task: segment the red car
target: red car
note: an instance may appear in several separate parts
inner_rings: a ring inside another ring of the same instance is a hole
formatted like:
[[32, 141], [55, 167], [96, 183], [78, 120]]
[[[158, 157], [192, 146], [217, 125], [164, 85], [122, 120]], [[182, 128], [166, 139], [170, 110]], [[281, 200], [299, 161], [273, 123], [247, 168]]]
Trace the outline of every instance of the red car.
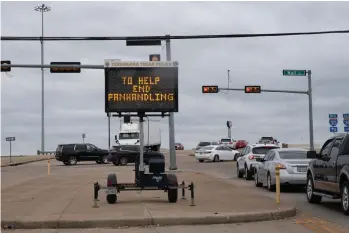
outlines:
[[175, 143], [175, 150], [184, 150], [184, 146], [180, 143]]
[[247, 141], [245, 140], [237, 140], [235, 147], [236, 149], [245, 148], [247, 145]]

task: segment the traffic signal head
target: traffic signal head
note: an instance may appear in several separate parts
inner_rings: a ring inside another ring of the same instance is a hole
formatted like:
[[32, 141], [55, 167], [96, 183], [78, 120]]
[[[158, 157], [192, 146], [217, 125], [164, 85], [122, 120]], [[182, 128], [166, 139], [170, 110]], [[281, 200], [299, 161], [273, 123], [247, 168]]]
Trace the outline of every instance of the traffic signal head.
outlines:
[[245, 86], [245, 93], [261, 93], [261, 86]]
[[218, 90], [218, 86], [202, 86], [202, 93], [218, 93], [219, 89]]

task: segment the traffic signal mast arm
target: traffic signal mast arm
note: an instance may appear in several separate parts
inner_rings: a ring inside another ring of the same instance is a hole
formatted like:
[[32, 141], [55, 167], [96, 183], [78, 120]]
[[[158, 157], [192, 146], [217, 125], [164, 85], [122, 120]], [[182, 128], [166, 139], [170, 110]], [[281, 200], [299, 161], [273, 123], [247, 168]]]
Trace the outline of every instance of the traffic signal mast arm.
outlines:
[[[304, 91], [288, 90], [279, 90], [265, 89], [261, 89], [261, 92], [267, 92], [282, 93], [286, 93], [303, 94], [308, 94], [308, 91]], [[245, 92], [245, 88], [219, 88], [219, 91], [223, 90], [234, 91], [241, 91]]]

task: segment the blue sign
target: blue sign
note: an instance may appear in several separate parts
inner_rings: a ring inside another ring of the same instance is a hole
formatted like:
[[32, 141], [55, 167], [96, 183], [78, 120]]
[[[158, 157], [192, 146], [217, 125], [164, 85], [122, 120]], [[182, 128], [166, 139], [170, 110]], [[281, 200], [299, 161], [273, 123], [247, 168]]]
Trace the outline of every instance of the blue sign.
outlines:
[[344, 115], [343, 113], [343, 118], [345, 119], [349, 119], [349, 113], [345, 113]]
[[348, 127], [344, 127], [344, 132], [349, 132], [349, 127], [347, 126]]
[[336, 119], [329, 119], [329, 122], [330, 126], [334, 127], [337, 126], [338, 122], [338, 120]]
[[[337, 131], [338, 133], [338, 128], [336, 127], [330, 127], [330, 132], [336, 133]], [[349, 127], [348, 126], [348, 128], [349, 128]]]
[[349, 127], [349, 119], [347, 120], [343, 120], [343, 123], [344, 125]]
[[336, 114], [329, 114], [329, 118], [338, 118], [338, 115]]

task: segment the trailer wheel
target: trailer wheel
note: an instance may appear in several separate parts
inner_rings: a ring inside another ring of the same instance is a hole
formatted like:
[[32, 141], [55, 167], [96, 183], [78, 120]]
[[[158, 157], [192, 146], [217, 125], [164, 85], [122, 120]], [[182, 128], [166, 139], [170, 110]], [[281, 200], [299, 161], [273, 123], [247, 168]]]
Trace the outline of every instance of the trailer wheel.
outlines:
[[[171, 203], [176, 203], [178, 199], [178, 189], [169, 189], [167, 193], [168, 193], [168, 201]], [[178, 183], [177, 176], [173, 174], [167, 174], [168, 184], [173, 187], [178, 187]]]
[[[115, 173], [112, 173], [108, 175], [107, 180], [107, 187], [116, 187], [117, 185], [117, 178]], [[117, 200], [117, 195], [115, 194], [107, 194], [106, 199], [109, 205], [110, 204], [115, 204]]]

